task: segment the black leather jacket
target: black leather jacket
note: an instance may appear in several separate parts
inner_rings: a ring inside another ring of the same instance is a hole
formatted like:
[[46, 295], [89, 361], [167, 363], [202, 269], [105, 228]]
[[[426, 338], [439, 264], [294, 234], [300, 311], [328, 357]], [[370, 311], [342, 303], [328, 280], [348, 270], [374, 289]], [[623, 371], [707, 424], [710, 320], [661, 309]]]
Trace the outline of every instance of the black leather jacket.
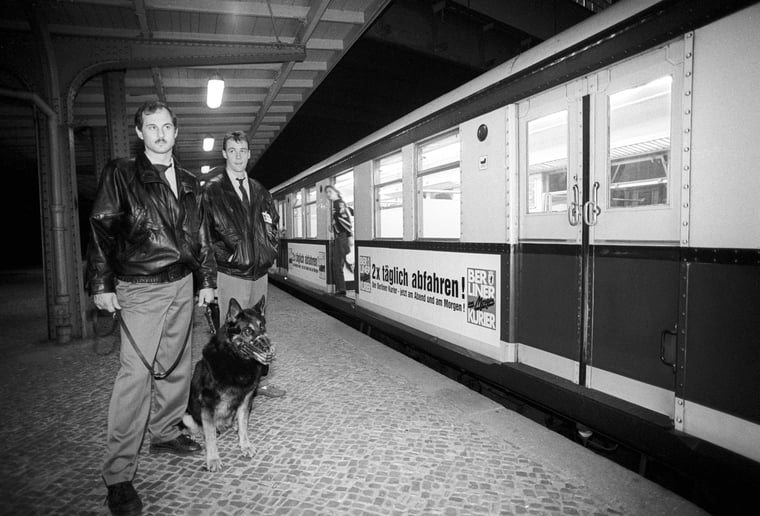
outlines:
[[133, 277], [137, 281], [151, 281], [152, 277], [161, 278], [178, 272], [193, 271], [196, 275], [196, 288], [216, 288], [216, 267], [208, 239], [208, 228], [200, 200], [200, 184], [194, 176], [174, 163], [178, 194], [176, 199], [168, 185], [154, 168], [145, 154], [141, 153], [137, 158], [112, 160], [104, 168], [90, 217], [91, 237], [87, 254], [87, 269], [88, 287], [91, 294], [114, 292], [114, 277]]
[[[211, 244], [214, 251], [218, 270], [226, 274], [251, 280], [255, 280], [265, 275], [278, 255], [279, 239], [277, 229], [279, 217], [271, 195], [258, 181], [249, 178], [250, 203], [248, 207], [244, 206], [224, 167], [217, 167], [204, 176], [203, 193], [203, 204], [208, 216]], [[265, 213], [272, 221], [265, 221]]]

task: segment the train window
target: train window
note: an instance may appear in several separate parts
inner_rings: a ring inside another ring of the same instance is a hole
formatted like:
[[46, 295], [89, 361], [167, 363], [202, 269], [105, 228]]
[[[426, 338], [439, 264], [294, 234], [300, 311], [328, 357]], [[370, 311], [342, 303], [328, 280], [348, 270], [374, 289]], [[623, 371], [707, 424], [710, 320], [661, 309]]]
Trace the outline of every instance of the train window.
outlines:
[[287, 227], [286, 220], [285, 201], [276, 201], [277, 212], [279, 217], [278, 228], [280, 235], [285, 236]]
[[376, 238], [403, 238], [403, 195], [402, 172], [403, 161], [401, 151], [374, 161], [373, 169], [374, 189], [374, 233]]
[[424, 238], [461, 238], [461, 193], [460, 144], [458, 132], [453, 132], [420, 144], [417, 150], [417, 183], [419, 223], [419, 237]]
[[643, 85], [609, 95], [609, 173], [608, 206], [612, 208], [626, 208], [667, 204], [670, 154], [671, 87], [672, 77], [666, 76]]
[[339, 174], [334, 177], [333, 185], [340, 193], [342, 198], [348, 207], [352, 209], [354, 208], [354, 178], [353, 169]]
[[295, 195], [295, 200], [293, 208], [293, 238], [303, 238], [304, 207], [303, 206], [303, 195], [302, 190], [298, 190]]
[[563, 211], [567, 209], [568, 132], [568, 112], [564, 110], [528, 122], [528, 213], [542, 213]]
[[317, 220], [316, 187], [307, 188], [306, 203], [306, 224], [307, 228], [306, 235], [307, 238], [317, 238]]

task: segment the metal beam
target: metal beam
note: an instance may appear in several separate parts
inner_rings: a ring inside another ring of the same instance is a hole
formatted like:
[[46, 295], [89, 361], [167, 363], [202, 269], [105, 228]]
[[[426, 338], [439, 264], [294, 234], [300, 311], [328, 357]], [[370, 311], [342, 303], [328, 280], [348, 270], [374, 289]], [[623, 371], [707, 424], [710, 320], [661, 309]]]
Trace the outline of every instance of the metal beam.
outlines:
[[[279, 37], [279, 43], [275, 36], [263, 36], [189, 32], [152, 31], [152, 39], [167, 42], [222, 44], [255, 45], [275, 45], [280, 44], [293, 45], [296, 39], [292, 37]], [[58, 36], [88, 37], [97, 38], [111, 38], [131, 40], [137, 40], [142, 37], [140, 29], [121, 29], [74, 25], [52, 24], [48, 26], [49, 33]], [[340, 39], [312, 38], [308, 44], [308, 48], [315, 50], [325, 50], [342, 51], [345, 43]], [[15, 31], [27, 32], [31, 29], [28, 24], [22, 21], [0, 20], [0, 29]]]
[[[265, 2], [218, 0], [211, 2], [207, 0], [145, 0], [145, 7], [150, 10], [177, 11], [192, 13], [223, 14], [264, 17], [269, 17], [270, 13]], [[327, 9], [322, 18], [322, 21], [363, 25], [365, 22], [364, 12], [339, 9]], [[293, 5], [273, 4], [272, 9], [272, 16], [276, 18], [291, 19], [306, 19], [310, 7]], [[78, 0], [77, 3], [113, 7], [132, 7], [132, 0]]]
[[111, 157], [108, 147], [108, 139], [107, 132], [105, 127], [91, 127], [90, 132], [93, 157], [94, 172], [96, 180], [99, 180], [102, 171]]
[[160, 101], [166, 103], [167, 101], [162, 76], [159, 67], [151, 67], [151, 73], [155, 89], [156, 95]]
[[[242, 92], [250, 92], [255, 89], [265, 89], [270, 88], [276, 79], [264, 78], [253, 78], [238, 77], [234, 78], [225, 79], [225, 99], [228, 88], [240, 88]], [[174, 77], [162, 79], [165, 87], [178, 88], [196, 88], [201, 87], [205, 88], [208, 78], [211, 72], [200, 74], [196, 77], [180, 78]], [[308, 89], [314, 87], [314, 81], [311, 79], [291, 79], [283, 86], [287, 88], [304, 88]], [[153, 84], [152, 78], [138, 78], [130, 78], [127, 82], [130, 89], [139, 88], [150, 88]]]
[[253, 45], [198, 43], [172, 43], [153, 40], [133, 40], [114, 38], [96, 38], [58, 37], [56, 41], [55, 49], [59, 57], [59, 63], [65, 63], [65, 68], [61, 72], [61, 83], [67, 93], [67, 113], [72, 114], [75, 95], [84, 82], [95, 74], [110, 70], [178, 66], [219, 66], [227, 64], [239, 64], [265, 62], [303, 61], [306, 53], [303, 45], [282, 44], [278, 45]]
[[114, 158], [121, 157], [130, 157], [130, 143], [131, 125], [128, 121], [125, 80], [125, 71], [110, 71], [102, 75], [103, 86], [110, 151], [110, 155]]
[[[263, 118], [268, 112], [272, 104], [287, 80], [289, 75], [293, 69], [295, 63], [292, 61], [284, 64], [274, 83], [271, 87], [261, 107], [258, 111], [248, 133], [249, 140], [252, 140], [259, 128]], [[312, 5], [309, 11], [305, 22], [296, 38], [297, 43], [304, 43], [308, 41], [329, 5], [330, 0], [322, 0], [321, 2]]]
[[[218, 0], [211, 2], [204, 0], [146, 0], [147, 7], [156, 10], [166, 10], [202, 13], [225, 14], [264, 17], [270, 17], [270, 11], [266, 2], [244, 2], [225, 0]], [[320, 17], [323, 21], [354, 24], [361, 25], [365, 23], [364, 12], [334, 9], [324, 9]], [[308, 19], [314, 7], [277, 4], [271, 4], [271, 15], [276, 18], [295, 19]]]
[[151, 38], [152, 36], [151, 32], [148, 25], [147, 19], [147, 15], [144, 0], [133, 0], [133, 6], [138, 22], [139, 27], [143, 38]]
[[[54, 285], [52, 289], [48, 287], [47, 293], [49, 336], [61, 344], [69, 342], [72, 336], [81, 336], [82, 322], [75, 314], [84, 314], [81, 286], [81, 268], [78, 257], [73, 254], [78, 247], [79, 234], [78, 217], [74, 216], [73, 168], [72, 157], [69, 153], [72, 140], [65, 137], [72, 134], [63, 124], [58, 66], [51, 37], [45, 22], [36, 5], [24, 2], [23, 9], [39, 48], [38, 52], [42, 65], [42, 85], [49, 100], [49, 105], [34, 93], [27, 97], [38, 108], [46, 114], [48, 130], [38, 149], [40, 158], [38, 165], [43, 186], [41, 200], [43, 208], [43, 235], [45, 246], [46, 283]], [[23, 98], [28, 94], [20, 93], [18, 98]]]
[[241, 64], [298, 61], [304, 61], [306, 54], [304, 45], [296, 44], [236, 44], [168, 42], [153, 40], [134, 40], [118, 38], [57, 37], [56, 42], [56, 50], [60, 57], [65, 57], [67, 62], [72, 62], [74, 67], [81, 64], [90, 65], [104, 64], [123, 69], [149, 68], [153, 66], [220, 66], [226, 64]]

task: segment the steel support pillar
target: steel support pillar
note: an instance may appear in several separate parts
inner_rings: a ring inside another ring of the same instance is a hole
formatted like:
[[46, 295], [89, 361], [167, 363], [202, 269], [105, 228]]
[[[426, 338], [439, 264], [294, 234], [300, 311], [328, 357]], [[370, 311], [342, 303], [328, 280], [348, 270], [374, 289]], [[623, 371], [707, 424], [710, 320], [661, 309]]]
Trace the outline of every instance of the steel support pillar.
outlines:
[[91, 127], [91, 138], [93, 157], [94, 175], [97, 181], [99, 181], [102, 170], [112, 155], [109, 147], [108, 134], [106, 128], [102, 127]]
[[108, 134], [110, 158], [125, 158], [130, 156], [130, 130], [134, 124], [129, 121], [126, 109], [126, 99], [125, 70], [120, 70], [103, 73], [103, 88], [106, 111], [107, 128]]

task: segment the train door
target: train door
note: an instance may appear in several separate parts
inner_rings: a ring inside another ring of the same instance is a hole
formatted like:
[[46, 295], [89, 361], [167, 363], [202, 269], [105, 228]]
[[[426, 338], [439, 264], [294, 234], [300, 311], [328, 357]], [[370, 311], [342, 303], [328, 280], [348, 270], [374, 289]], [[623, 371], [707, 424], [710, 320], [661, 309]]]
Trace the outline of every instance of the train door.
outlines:
[[[354, 192], [354, 171], [352, 169], [340, 173], [333, 177], [332, 184], [340, 193], [349, 210], [350, 224], [351, 222], [353, 232]], [[350, 239], [349, 253], [345, 258], [343, 265], [343, 273], [347, 290], [349, 294], [356, 289], [355, 274], [355, 248], [353, 238]], [[332, 208], [328, 212], [330, 217], [332, 217]], [[328, 222], [332, 224], [332, 219]], [[331, 232], [331, 239], [333, 237]]]
[[679, 265], [681, 164], [683, 40], [620, 64], [589, 78], [589, 120], [593, 120], [589, 147], [588, 192], [583, 207], [584, 225], [588, 227], [588, 267], [585, 286], [589, 301], [586, 316], [585, 385], [673, 418], [674, 411], [676, 338], [679, 301]]
[[521, 362], [577, 383], [579, 379], [582, 343], [582, 327], [579, 315], [583, 302], [579, 285], [582, 269], [582, 235], [581, 212], [582, 179], [581, 98], [578, 94], [577, 83], [539, 95], [519, 104], [517, 108], [520, 183], [519, 263], [517, 340], [522, 344], [518, 358]]
[[676, 337], [679, 300], [680, 174], [680, 146], [682, 62], [682, 43], [676, 43], [518, 104], [520, 211], [520, 235], [517, 338], [520, 343], [519, 361], [672, 418], [674, 411]]

